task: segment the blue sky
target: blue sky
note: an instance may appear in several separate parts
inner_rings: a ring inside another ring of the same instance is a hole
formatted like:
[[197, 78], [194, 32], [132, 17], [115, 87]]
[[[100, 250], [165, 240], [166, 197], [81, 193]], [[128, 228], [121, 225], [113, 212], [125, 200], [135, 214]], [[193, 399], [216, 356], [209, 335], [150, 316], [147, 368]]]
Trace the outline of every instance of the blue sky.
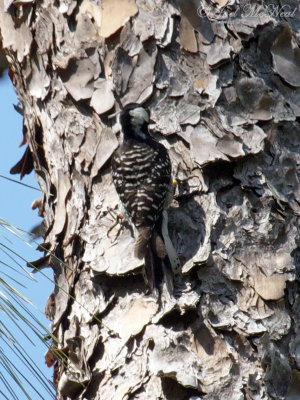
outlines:
[[[14, 254], [10, 253], [19, 264], [15, 263], [10, 257], [4, 254], [5, 245], [28, 261], [36, 260], [44, 254], [35, 250], [36, 245], [29, 246], [15, 236], [11, 235], [2, 228], [0, 228], [0, 278], [7, 281], [33, 303], [35, 307], [28, 305], [29, 309], [43, 325], [49, 328], [50, 322], [44, 317], [44, 310], [46, 301], [54, 287], [52, 281], [53, 275], [51, 269], [43, 270], [48, 279], [40, 273], [33, 274], [34, 281], [26, 276], [31, 270], [26, 267], [26, 262]], [[30, 357], [51, 382], [53, 370], [46, 367], [44, 357], [47, 347], [18, 319], [14, 320], [24, 331], [20, 331], [1, 308], [1, 300], [0, 302], [0, 355], [12, 359], [15, 370], [20, 370], [38, 391], [33, 390], [24, 378], [22, 380], [25, 388], [32, 400], [51, 399], [50, 395], [45, 389], [29, 372], [5, 343], [2, 327], [5, 326], [22, 345], [27, 352], [23, 354], [25, 361]], [[22, 140], [22, 118], [15, 110], [12, 104], [17, 104], [18, 100], [11, 82], [6, 73], [0, 80], [0, 113], [1, 121], [0, 144], [0, 174], [18, 180], [19, 175], [11, 175], [8, 170], [20, 160], [27, 146], [18, 147]], [[17, 227], [27, 231], [42, 221], [37, 214], [37, 210], [32, 210], [31, 205], [34, 199], [41, 197], [39, 192], [32, 189], [4, 179], [0, 177], [0, 217], [4, 220]], [[8, 399], [13, 399], [6, 386], [5, 381], [14, 387], [18, 400], [22, 400], [26, 398], [23, 392], [17, 389], [17, 385], [13, 381], [9, 381], [9, 375], [0, 364], [0, 399], [5, 394]], [[22, 182], [40, 188], [33, 172], [22, 179]], [[25, 288], [8, 278], [6, 274], [8, 274], [27, 287]], [[5, 293], [5, 289], [0, 281], [0, 295]], [[16, 349], [17, 344], [11, 343], [12, 349]], [[2, 263], [10, 265], [15, 271], [8, 266]]]

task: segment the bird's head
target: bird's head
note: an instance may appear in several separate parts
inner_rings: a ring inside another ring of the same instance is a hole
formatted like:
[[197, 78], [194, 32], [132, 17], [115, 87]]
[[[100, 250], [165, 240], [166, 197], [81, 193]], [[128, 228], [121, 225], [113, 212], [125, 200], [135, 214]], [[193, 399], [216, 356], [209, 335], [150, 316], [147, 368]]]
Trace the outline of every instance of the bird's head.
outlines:
[[149, 113], [144, 107], [138, 104], [134, 103], [129, 103], [131, 104], [126, 105], [121, 112], [120, 117], [120, 122], [123, 134], [125, 139], [130, 139], [128, 138], [145, 141], [149, 136], [148, 127], [150, 118]]

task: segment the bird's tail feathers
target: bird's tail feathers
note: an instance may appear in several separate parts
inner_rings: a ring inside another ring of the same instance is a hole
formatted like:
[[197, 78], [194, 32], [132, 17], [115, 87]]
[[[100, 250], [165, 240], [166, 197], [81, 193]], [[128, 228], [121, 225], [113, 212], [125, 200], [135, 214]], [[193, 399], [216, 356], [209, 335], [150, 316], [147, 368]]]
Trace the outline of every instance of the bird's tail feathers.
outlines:
[[172, 294], [174, 289], [174, 277], [177, 278], [181, 269], [180, 263], [175, 249], [169, 237], [167, 225], [168, 225], [167, 213], [163, 212], [161, 216], [156, 223], [154, 229], [144, 227], [140, 228], [137, 240], [135, 246], [135, 256], [140, 259], [145, 258], [145, 278], [152, 291], [157, 291], [162, 280], [166, 281], [167, 288], [169, 293]]
[[174, 292], [174, 288], [173, 275], [171, 265], [167, 255], [164, 259], [160, 258], [157, 253], [153, 246], [148, 246], [145, 253], [145, 279], [150, 288], [151, 292], [158, 294], [158, 289], [162, 281], [166, 282], [167, 289], [170, 295]]
[[162, 265], [164, 280], [166, 283], [166, 284], [169, 294], [173, 294], [174, 290], [174, 276], [172, 271], [171, 264], [168, 256], [167, 258], [166, 256], [165, 260], [162, 261]]
[[159, 259], [164, 260], [168, 255], [166, 247], [162, 237], [160, 236], [156, 230], [154, 230], [152, 234], [151, 243], [152, 249]]
[[145, 257], [147, 248], [151, 237], [152, 229], [148, 227], [141, 227], [139, 230], [138, 238], [137, 239], [135, 245], [134, 253], [137, 258], [142, 259]]
[[164, 278], [164, 282], [166, 282], [167, 288], [169, 293], [172, 294], [174, 290], [174, 285], [172, 268], [169, 257], [168, 252], [164, 240], [162, 236], [161, 227], [161, 223], [159, 227], [161, 232], [158, 232], [156, 227], [152, 234], [151, 247], [153, 252], [156, 259], [156, 264], [159, 265], [161, 271], [160, 275]]
[[144, 278], [152, 293], [156, 292], [157, 295], [157, 280], [155, 276], [155, 270], [156, 272], [155, 264], [154, 255], [151, 248], [148, 246], [146, 249], [144, 256], [144, 264], [145, 262], [144, 271]]

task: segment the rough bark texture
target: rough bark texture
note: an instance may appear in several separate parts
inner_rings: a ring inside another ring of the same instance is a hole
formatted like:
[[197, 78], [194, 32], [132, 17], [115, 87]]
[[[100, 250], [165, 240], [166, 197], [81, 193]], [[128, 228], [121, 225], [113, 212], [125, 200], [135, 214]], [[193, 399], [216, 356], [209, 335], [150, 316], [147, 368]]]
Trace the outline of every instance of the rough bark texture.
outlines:
[[[1, 6], [1, 35], [10, 66], [10, 73], [23, 109], [25, 135], [43, 193], [40, 209], [44, 218], [46, 255], [36, 266], [52, 266], [56, 287], [47, 305], [47, 315], [53, 319], [52, 329], [69, 360], [55, 365], [55, 379], [59, 399], [231, 399], [300, 399], [299, 290], [300, 248], [299, 241], [300, 188], [299, 184], [300, 146], [300, 26], [298, 1], [257, 1], [252, 9], [248, 2], [219, 0], [212, 2], [148, 0], [16, 1], [6, 0]], [[179, 182], [175, 200], [168, 212], [170, 235], [182, 262], [182, 279], [177, 282], [175, 296], [170, 298], [164, 290], [158, 300], [149, 294], [141, 274], [142, 263], [133, 256], [134, 239], [126, 226], [117, 238], [118, 227], [111, 229], [115, 220], [108, 211], [118, 207], [119, 201], [112, 183], [109, 161], [118, 144], [118, 126], [109, 115], [131, 100], [150, 106], [155, 136], [168, 148]], [[31, 171], [26, 157], [16, 170]]]

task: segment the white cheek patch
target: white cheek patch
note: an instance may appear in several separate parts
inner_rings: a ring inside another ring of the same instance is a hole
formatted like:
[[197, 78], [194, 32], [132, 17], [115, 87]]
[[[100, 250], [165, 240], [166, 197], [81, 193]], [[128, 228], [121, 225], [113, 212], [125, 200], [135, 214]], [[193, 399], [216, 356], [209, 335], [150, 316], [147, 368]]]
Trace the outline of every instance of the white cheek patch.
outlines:
[[147, 111], [144, 108], [140, 107], [141, 108], [136, 108], [130, 111], [129, 113], [131, 117], [131, 121], [132, 125], [133, 126], [137, 136], [141, 137], [144, 140], [146, 140], [147, 136], [145, 133], [140, 130], [141, 127], [146, 121], [148, 124], [149, 120], [149, 115]]
[[147, 111], [144, 108], [140, 107], [141, 108], [136, 108], [130, 111], [129, 113], [132, 118], [132, 122], [137, 126], [141, 126], [144, 122], [149, 122], [149, 115]]

